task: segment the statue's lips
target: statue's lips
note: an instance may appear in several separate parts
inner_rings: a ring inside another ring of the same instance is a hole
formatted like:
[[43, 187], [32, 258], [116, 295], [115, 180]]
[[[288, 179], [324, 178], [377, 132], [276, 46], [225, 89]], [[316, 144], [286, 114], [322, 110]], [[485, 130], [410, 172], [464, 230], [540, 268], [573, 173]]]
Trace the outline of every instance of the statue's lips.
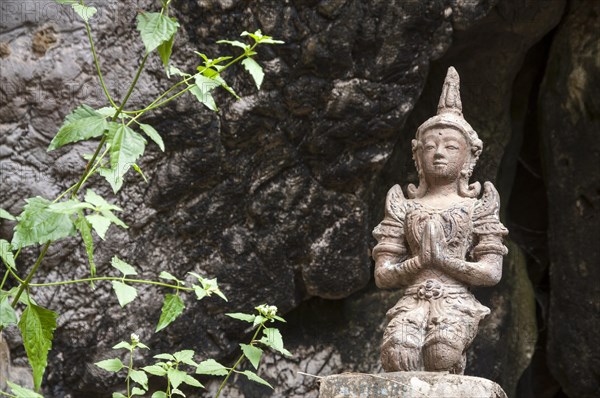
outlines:
[[443, 166], [449, 164], [446, 162], [440, 161], [437, 161], [433, 162], [433, 165], [436, 166]]

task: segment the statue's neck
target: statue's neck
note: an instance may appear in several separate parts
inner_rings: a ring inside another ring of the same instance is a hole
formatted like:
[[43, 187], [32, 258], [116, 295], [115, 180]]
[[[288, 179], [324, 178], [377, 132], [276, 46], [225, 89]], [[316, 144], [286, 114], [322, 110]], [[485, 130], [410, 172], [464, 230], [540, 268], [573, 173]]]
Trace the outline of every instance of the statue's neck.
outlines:
[[429, 183], [426, 195], [428, 196], [447, 197], [458, 197], [458, 187], [456, 181], [445, 183], [438, 181], [434, 184]]

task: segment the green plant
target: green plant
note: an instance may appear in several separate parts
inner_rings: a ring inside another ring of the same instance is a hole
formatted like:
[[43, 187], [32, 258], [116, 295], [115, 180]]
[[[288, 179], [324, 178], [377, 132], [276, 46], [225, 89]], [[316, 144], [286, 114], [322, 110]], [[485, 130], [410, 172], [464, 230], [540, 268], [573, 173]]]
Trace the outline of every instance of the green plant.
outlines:
[[[236, 40], [222, 40], [218, 42], [241, 50], [241, 54], [212, 59], [199, 51], [200, 64], [194, 73], [186, 73], [171, 64], [170, 59], [179, 23], [170, 13], [170, 0], [161, 0], [160, 12], [142, 12], [137, 17], [137, 25], [145, 50], [133, 79], [124, 97], [119, 103], [111, 97], [102, 73], [89, 22], [97, 12], [96, 8], [88, 6], [81, 0], [56, 0], [56, 2], [69, 6], [83, 19], [100, 85], [107, 101], [106, 106], [98, 109], [82, 104], [74, 109], [65, 119], [63, 125], [49, 144], [48, 152], [84, 140], [100, 139], [92, 156], [85, 156], [86, 164], [80, 179], [54, 199], [39, 197], [28, 198], [22, 211], [17, 217], [0, 208], [0, 217], [16, 223], [11, 243], [0, 238], [0, 254], [5, 270], [0, 283], [0, 333], [4, 327], [16, 324], [21, 332], [25, 349], [32, 369], [35, 389], [39, 391], [56, 327], [57, 313], [37, 304], [29, 292], [34, 288], [83, 283], [111, 282], [119, 303], [123, 308], [137, 297], [136, 284], [144, 284], [173, 289], [174, 293], [166, 294], [155, 333], [165, 328], [183, 312], [185, 304], [180, 294], [194, 292], [199, 300], [214, 294], [226, 300], [215, 279], [210, 279], [191, 273], [194, 280], [190, 285], [165, 271], [161, 272], [159, 281], [131, 278], [137, 274], [136, 268], [114, 255], [110, 263], [122, 276], [97, 276], [94, 258], [94, 233], [103, 241], [112, 225], [123, 228], [128, 226], [115, 214], [123, 210], [87, 187], [82, 198], [82, 190], [91, 176], [96, 174], [106, 179], [115, 194], [123, 187], [125, 176], [131, 168], [147, 181], [138, 163], [145, 150], [148, 137], [164, 152], [165, 146], [163, 139], [153, 126], [140, 122], [143, 116], [188, 92], [213, 111], [219, 111], [211, 92], [220, 87], [239, 99], [233, 89], [224, 80], [222, 73], [236, 63], [241, 63], [249, 73], [259, 90], [264, 76], [261, 66], [252, 58], [258, 45], [283, 43], [257, 31], [253, 33], [244, 32], [240, 35], [251, 40], [250, 45]], [[77, 236], [81, 236], [88, 258], [90, 277], [81, 279], [50, 282], [32, 283], [51, 244], [58, 240]], [[155, 99], [138, 109], [126, 108], [149, 56], [157, 51], [168, 77], [177, 77], [178, 81]], [[244, 353], [236, 365], [229, 369], [228, 379], [245, 356], [255, 365], [259, 348], [254, 345], [259, 342], [285, 354], [278, 329], [264, 327], [265, 321], [282, 320], [271, 311], [268, 316], [262, 313], [252, 318], [259, 331], [270, 331], [260, 340], [252, 339], [251, 343], [242, 347]], [[23, 278], [17, 266], [17, 260], [21, 251], [38, 245], [42, 246], [38, 258]], [[134, 370], [129, 360], [127, 397], [134, 395], [138, 390], [129, 389], [129, 380], [134, 381], [143, 386], [141, 372]], [[35, 393], [11, 383], [12, 395], [1, 391], [0, 395], [19, 397]], [[120, 343], [115, 347], [129, 349], [131, 355], [136, 348], [148, 348], [132, 337], [132, 343]], [[174, 375], [180, 363], [189, 364], [176, 356], [188, 351], [179, 351], [167, 365]], [[172, 389], [165, 392], [170, 397], [177, 389], [177, 379], [168, 379]], [[15, 286], [7, 291], [3, 289], [10, 278]], [[265, 382], [257, 376], [244, 373], [254, 381]], [[20, 317], [15, 310], [20, 305], [25, 307]]]
[[[193, 372], [197, 374], [224, 377], [216, 395], [218, 398], [230, 377], [234, 374], [239, 374], [244, 376], [249, 380], [271, 387], [269, 383], [250, 370], [237, 370], [246, 358], [256, 371], [264, 351], [259, 345], [269, 348], [283, 355], [292, 355], [284, 348], [281, 335], [278, 329], [266, 327], [267, 323], [278, 321], [285, 322], [281, 317], [277, 316], [277, 308], [273, 306], [261, 305], [256, 308], [258, 314], [232, 313], [226, 315], [233, 318], [251, 323], [256, 330], [249, 344], [240, 344], [241, 355], [232, 367], [227, 367], [211, 358], [198, 363], [194, 361], [195, 352], [191, 350], [182, 350], [172, 354], [162, 353], [154, 356], [158, 361], [151, 365], [138, 368], [133, 367], [133, 354], [137, 348], [150, 349], [146, 345], [140, 342], [138, 335], [132, 334], [130, 343], [122, 342], [113, 347], [113, 349], [124, 349], [129, 352], [128, 365], [124, 364], [120, 358], [106, 359], [95, 364], [110, 373], [126, 372], [126, 393], [114, 392], [112, 398], [130, 398], [134, 396], [143, 396], [149, 393], [148, 380], [149, 375], [166, 378], [165, 388], [153, 392], [151, 398], [170, 398], [174, 395], [186, 396], [179, 388], [183, 384], [195, 388], [203, 388], [202, 384], [189, 373]], [[262, 330], [263, 336], [257, 339]], [[136, 383], [134, 387], [131, 382]]]

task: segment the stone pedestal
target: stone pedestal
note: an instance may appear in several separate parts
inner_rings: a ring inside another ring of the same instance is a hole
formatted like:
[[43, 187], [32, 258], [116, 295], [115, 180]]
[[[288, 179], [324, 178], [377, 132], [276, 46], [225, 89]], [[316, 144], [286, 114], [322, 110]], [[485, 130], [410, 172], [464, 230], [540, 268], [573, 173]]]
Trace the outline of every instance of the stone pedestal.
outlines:
[[489, 380], [477, 377], [431, 372], [389, 372], [391, 373], [371, 374], [351, 373], [328, 376], [321, 379], [320, 392], [319, 398], [507, 398], [506, 394], [499, 385]]

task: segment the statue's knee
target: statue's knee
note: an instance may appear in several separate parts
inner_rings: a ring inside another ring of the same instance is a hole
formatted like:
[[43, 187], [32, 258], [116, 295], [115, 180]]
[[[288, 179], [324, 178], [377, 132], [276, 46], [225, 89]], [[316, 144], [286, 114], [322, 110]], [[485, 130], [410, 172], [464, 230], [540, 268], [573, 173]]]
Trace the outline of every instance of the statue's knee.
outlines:
[[396, 329], [386, 331], [381, 349], [381, 359], [382, 365], [385, 371], [411, 371], [420, 370], [421, 364], [421, 353], [423, 342], [423, 336], [416, 331], [409, 328], [394, 328]]
[[435, 341], [433, 342], [428, 342], [423, 349], [423, 358], [425, 370], [430, 371], [452, 371], [462, 363], [464, 347], [455, 343], [446, 341]]

